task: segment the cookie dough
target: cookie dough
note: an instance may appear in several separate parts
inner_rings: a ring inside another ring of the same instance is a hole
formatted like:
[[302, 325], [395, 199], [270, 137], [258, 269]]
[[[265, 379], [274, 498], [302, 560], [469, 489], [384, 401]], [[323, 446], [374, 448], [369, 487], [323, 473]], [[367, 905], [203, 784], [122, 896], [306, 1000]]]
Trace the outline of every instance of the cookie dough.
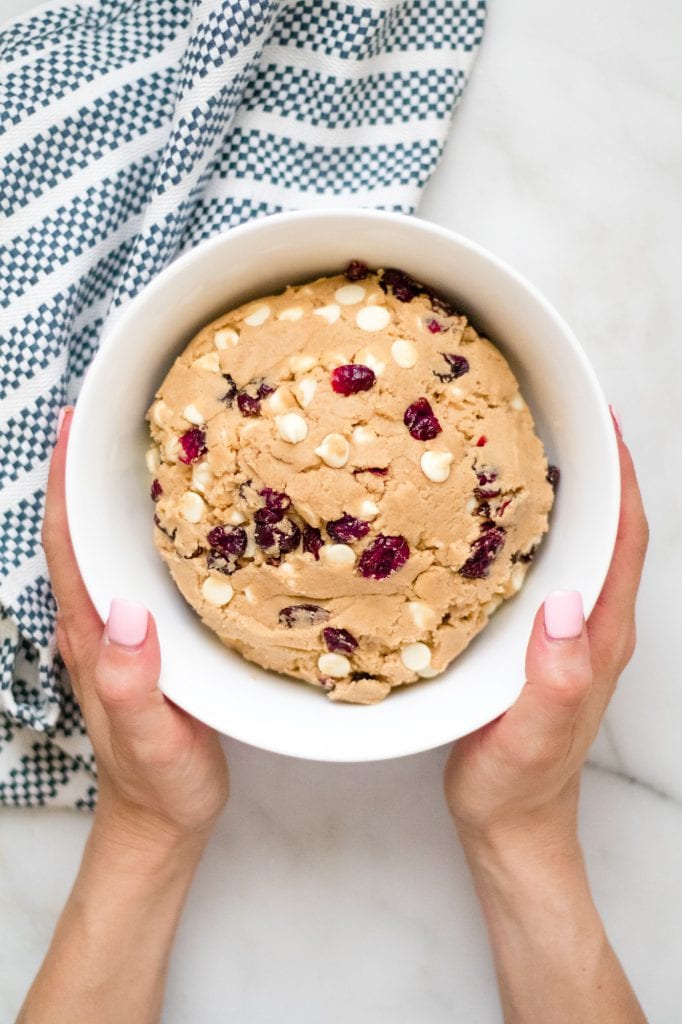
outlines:
[[154, 445], [146, 452], [154, 503], [154, 541], [182, 595], [223, 642], [257, 664], [318, 685], [332, 700], [370, 704], [384, 699], [392, 688], [437, 675], [470, 643], [502, 601], [519, 591], [534, 553], [546, 530], [558, 471], [549, 466], [516, 380], [502, 354], [443, 299], [399, 270], [371, 270], [354, 260], [343, 275], [320, 279], [240, 306], [203, 328], [171, 367], [147, 414]]

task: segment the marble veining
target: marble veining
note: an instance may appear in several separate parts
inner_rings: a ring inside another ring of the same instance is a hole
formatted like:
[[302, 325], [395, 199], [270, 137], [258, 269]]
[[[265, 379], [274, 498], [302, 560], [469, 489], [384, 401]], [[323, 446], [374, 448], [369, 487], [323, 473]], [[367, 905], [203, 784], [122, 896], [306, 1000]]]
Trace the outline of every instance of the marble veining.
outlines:
[[[682, 547], [679, 540], [682, 488], [675, 442], [679, 435], [677, 383], [682, 377], [678, 307], [679, 273], [682, 66], [679, 61], [682, 9], [676, 0], [575, 0], [571, 5], [555, 0], [491, 0], [486, 38], [441, 165], [425, 195], [420, 215], [473, 237], [516, 266], [542, 289], [576, 330], [611, 401], [618, 406], [639, 471], [653, 537], [639, 601], [637, 653], [621, 680], [585, 772], [580, 828], [595, 895], [610, 935], [653, 1023], [679, 1024], [682, 998], [678, 971], [682, 955], [682, 703], [678, 581], [682, 574]], [[265, 753], [228, 740], [234, 795], [196, 878], [173, 956], [164, 1021], [168, 1024], [218, 1024], [230, 1019], [259, 1024], [281, 1019], [379, 1024], [497, 1024], [501, 1018], [484, 927], [440, 790], [446, 749], [368, 766], [312, 764]], [[11, 1021], [43, 953], [76, 869], [90, 822], [71, 811], [0, 811], [0, 1021]], [[4, 0], [4, 17], [32, 7], [31, 0]]]

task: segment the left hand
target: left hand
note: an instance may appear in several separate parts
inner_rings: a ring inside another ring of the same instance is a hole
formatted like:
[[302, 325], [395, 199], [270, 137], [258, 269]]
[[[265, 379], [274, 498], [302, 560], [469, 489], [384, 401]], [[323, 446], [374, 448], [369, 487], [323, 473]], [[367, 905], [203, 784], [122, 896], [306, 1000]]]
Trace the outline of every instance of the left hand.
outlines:
[[162, 840], [205, 839], [227, 800], [229, 789], [227, 765], [217, 734], [170, 702], [159, 690], [160, 654], [155, 621], [143, 606], [125, 601], [113, 601], [108, 624], [103, 624], [84, 586], [71, 545], [65, 506], [64, 473], [72, 410], [67, 410], [51, 461], [42, 536], [54, 594], [58, 605], [56, 641], [69, 673], [75, 693], [81, 707], [97, 761], [99, 792], [96, 819], [110, 834], [139, 845]]

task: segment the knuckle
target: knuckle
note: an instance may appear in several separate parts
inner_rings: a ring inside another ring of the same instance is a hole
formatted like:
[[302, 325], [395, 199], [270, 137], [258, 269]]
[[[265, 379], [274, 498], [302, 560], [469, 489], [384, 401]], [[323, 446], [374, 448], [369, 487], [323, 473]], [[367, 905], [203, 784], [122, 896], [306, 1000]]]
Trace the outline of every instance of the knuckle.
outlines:
[[593, 680], [591, 667], [588, 665], [559, 667], [555, 670], [550, 681], [550, 687], [554, 700], [562, 706], [567, 707], [577, 707], [582, 703], [591, 688]]
[[122, 709], [130, 705], [130, 688], [127, 678], [123, 675], [112, 670], [110, 666], [100, 660], [94, 667], [94, 685], [95, 691], [102, 704], [109, 707]]

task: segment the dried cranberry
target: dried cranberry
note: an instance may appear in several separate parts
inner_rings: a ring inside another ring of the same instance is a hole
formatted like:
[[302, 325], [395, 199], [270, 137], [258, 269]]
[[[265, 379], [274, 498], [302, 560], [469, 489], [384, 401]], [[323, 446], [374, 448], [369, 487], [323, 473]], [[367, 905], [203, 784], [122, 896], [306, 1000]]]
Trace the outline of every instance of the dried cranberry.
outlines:
[[463, 356], [453, 353], [441, 353], [451, 369], [444, 373], [433, 371], [441, 382], [447, 382], [452, 381], [462, 376], [468, 372], [470, 368], [468, 360]]
[[504, 512], [511, 503], [512, 499], [511, 498], [507, 498], [499, 505], [496, 512], [496, 516], [499, 517], [503, 516]]
[[383, 579], [400, 569], [408, 560], [410, 552], [409, 546], [405, 538], [400, 535], [391, 536], [381, 534], [365, 548], [359, 560], [358, 571], [364, 578]]
[[475, 513], [476, 515], [487, 519], [490, 517], [491, 513], [490, 505], [488, 501], [482, 501], [478, 506]]
[[431, 405], [425, 397], [420, 397], [406, 409], [404, 416], [404, 422], [413, 438], [423, 441], [435, 438], [442, 429], [440, 424], [433, 412]]
[[302, 604], [284, 607], [279, 611], [279, 623], [289, 628], [298, 628], [317, 624], [329, 620], [330, 614], [326, 609], [314, 604]]
[[349, 543], [356, 540], [362, 539], [369, 532], [370, 526], [368, 522], [359, 519], [349, 514], [345, 513], [338, 519], [327, 523], [326, 528], [329, 535], [332, 539], [338, 543]]
[[258, 385], [256, 395], [258, 399], [263, 399], [274, 393], [275, 388], [264, 381], [261, 381]]
[[368, 467], [362, 468], [358, 467], [353, 470], [354, 475], [366, 472], [372, 473], [374, 475], [379, 476], [383, 476], [387, 475], [388, 471], [387, 467], [383, 468], [379, 467]]
[[211, 548], [218, 550], [227, 556], [239, 557], [243, 555], [247, 546], [247, 535], [245, 530], [241, 527], [228, 525], [214, 527], [207, 535], [207, 540]]
[[383, 271], [379, 284], [384, 292], [391, 291], [399, 301], [406, 303], [412, 301], [423, 289], [416, 281], [403, 271], [396, 268], [389, 268]]
[[179, 437], [179, 443], [183, 450], [183, 454], [179, 455], [179, 460], [185, 464], [190, 464], [198, 460], [201, 456], [207, 452], [205, 431], [198, 428], [194, 428]]
[[500, 488], [491, 488], [485, 485], [494, 484], [498, 477], [497, 471], [487, 468], [476, 472], [479, 486], [474, 489], [474, 495], [482, 500], [495, 498], [499, 496], [501, 492]]
[[358, 646], [358, 641], [351, 633], [344, 629], [327, 627], [322, 630], [325, 643], [329, 651], [334, 653], [339, 652], [349, 654], [353, 652]]
[[331, 378], [332, 389], [337, 393], [346, 396], [371, 389], [375, 383], [376, 379], [374, 371], [368, 366], [361, 364], [347, 364], [336, 368], [332, 371]]
[[481, 435], [476, 442], [476, 446], [478, 447], [482, 447], [486, 445], [488, 440], [486, 436], [485, 435]]
[[154, 479], [151, 485], [150, 494], [151, 497], [154, 502], [157, 502], [163, 493], [163, 488], [158, 479]]
[[351, 260], [344, 273], [346, 279], [353, 282], [366, 279], [369, 273], [367, 265], [363, 262], [356, 260]]
[[470, 579], [479, 579], [487, 577], [492, 564], [504, 545], [506, 532], [503, 528], [490, 522], [484, 522], [481, 527], [481, 534], [471, 545], [471, 555], [459, 570], [459, 574]]
[[453, 306], [430, 286], [422, 286], [422, 292], [427, 295], [431, 303], [433, 309], [442, 314], [448, 316], [455, 316], [456, 312]]
[[435, 319], [432, 318], [427, 321], [426, 325], [429, 331], [433, 334], [440, 333], [444, 331], [444, 327]]
[[171, 534], [162, 524], [157, 514], [154, 514], [154, 522], [158, 529], [162, 532], [172, 541], [174, 541], [176, 533], [176, 530], [173, 530]]
[[259, 493], [264, 500], [267, 508], [276, 510], [285, 511], [291, 506], [291, 498], [284, 492], [276, 491], [268, 487], [264, 487]]
[[275, 560], [293, 551], [298, 547], [301, 537], [301, 531], [297, 524], [290, 519], [285, 518], [275, 524], [271, 523], [257, 522], [255, 532], [255, 542], [271, 560]]
[[228, 389], [225, 395], [222, 396], [221, 401], [225, 402], [228, 407], [231, 407], [239, 392], [239, 390], [234, 380], [230, 374], [222, 374], [227, 383]]
[[256, 510], [254, 514], [255, 523], [263, 525], [273, 525], [281, 521], [285, 515], [282, 509], [264, 507]]
[[554, 465], [549, 465], [546, 477], [547, 481], [551, 484], [552, 488], [556, 493], [560, 480], [560, 468]]
[[261, 407], [259, 399], [242, 392], [237, 399], [237, 403], [239, 410], [244, 417], [256, 417], [260, 415]]
[[319, 560], [319, 551], [324, 544], [320, 530], [305, 523], [303, 530], [303, 540], [302, 544], [304, 552], [313, 554], [315, 560]]
[[210, 548], [207, 558], [207, 565], [209, 569], [230, 575], [238, 569], [238, 559], [244, 554], [247, 544], [247, 536], [245, 530], [235, 526], [226, 525], [215, 527], [206, 535]]

